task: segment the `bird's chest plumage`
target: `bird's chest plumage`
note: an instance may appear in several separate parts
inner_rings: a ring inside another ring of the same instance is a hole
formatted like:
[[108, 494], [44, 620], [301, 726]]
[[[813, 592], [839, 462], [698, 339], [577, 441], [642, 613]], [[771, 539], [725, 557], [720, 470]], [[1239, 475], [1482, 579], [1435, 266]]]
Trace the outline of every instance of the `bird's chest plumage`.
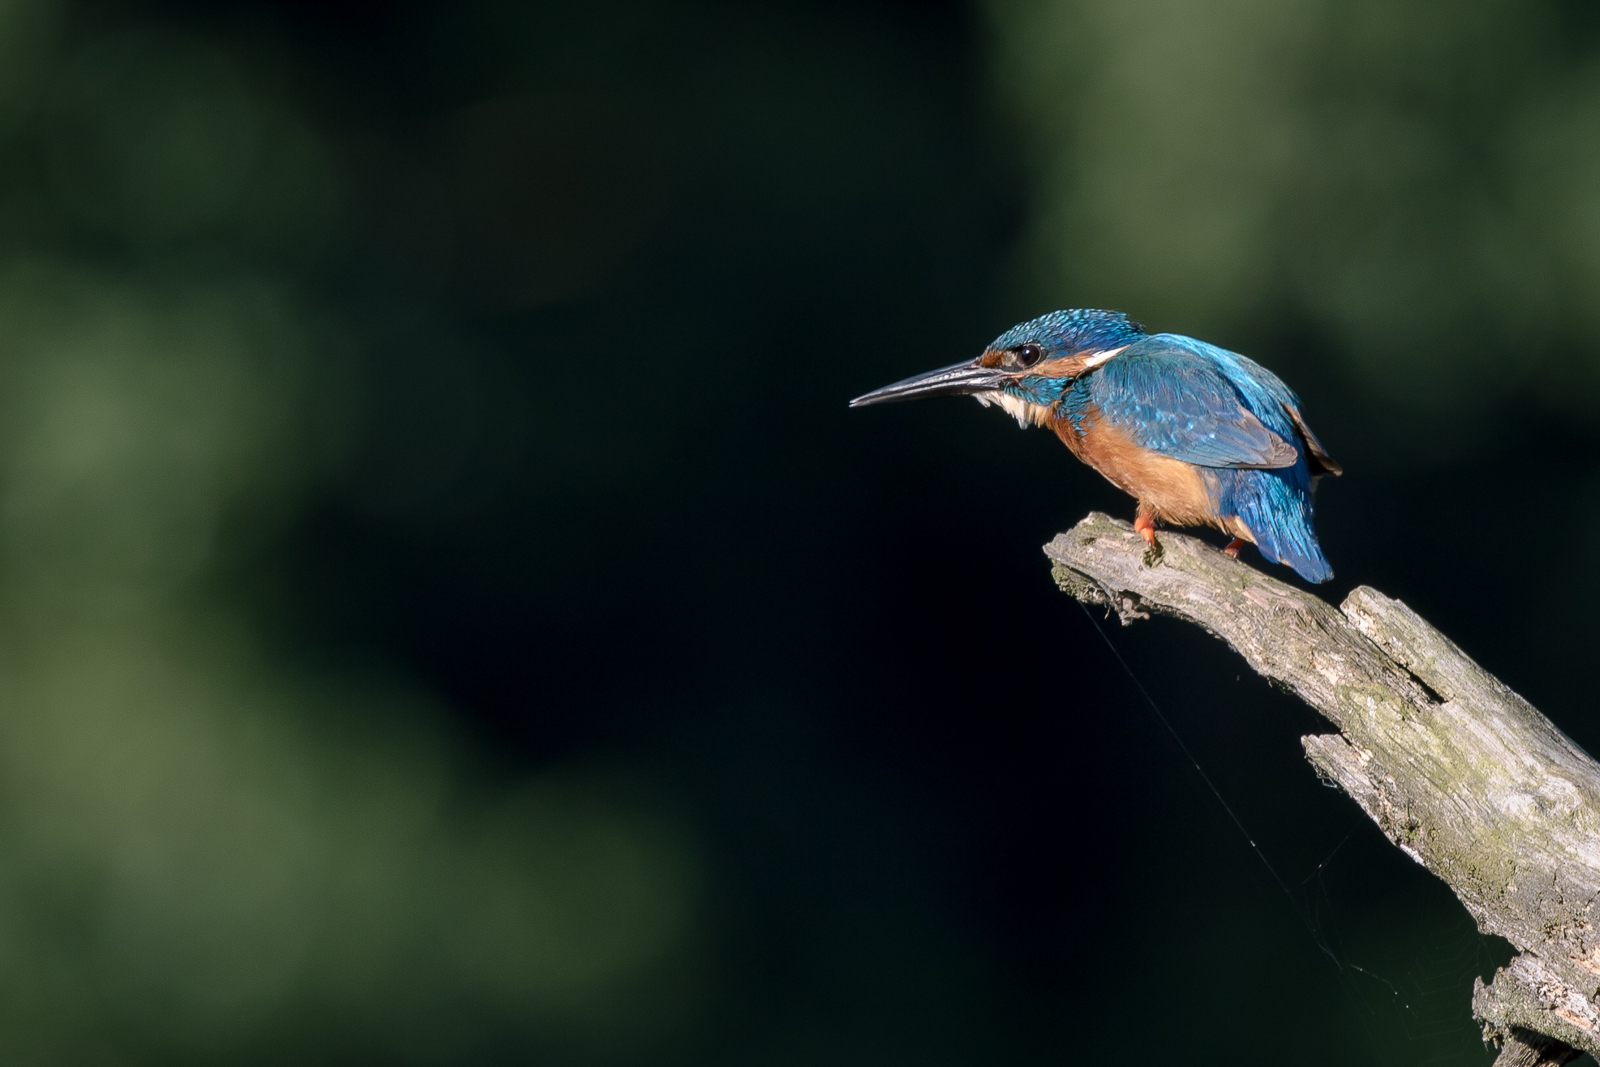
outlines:
[[1075, 385], [1063, 398], [1050, 425], [1074, 455], [1101, 474], [1114, 485], [1138, 499], [1143, 507], [1159, 518], [1182, 525], [1211, 524], [1218, 522], [1216, 476], [1194, 465], [1137, 445], [1126, 432], [1106, 419], [1082, 387]]

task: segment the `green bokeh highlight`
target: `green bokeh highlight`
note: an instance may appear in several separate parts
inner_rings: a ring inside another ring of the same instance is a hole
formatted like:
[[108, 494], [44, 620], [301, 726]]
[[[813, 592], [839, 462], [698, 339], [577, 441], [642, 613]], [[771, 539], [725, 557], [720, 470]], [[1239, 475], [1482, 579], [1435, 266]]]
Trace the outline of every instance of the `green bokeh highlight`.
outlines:
[[[278, 654], [220, 576], [266, 542], [347, 459], [353, 392], [328, 361], [343, 335], [262, 263], [304, 261], [327, 244], [339, 184], [327, 145], [270, 83], [272, 57], [244, 65], [216, 43], [179, 31], [147, 26], [57, 42], [58, 56], [0, 81], [0, 104], [14, 109], [7, 159], [40, 161], [33, 184], [11, 198], [37, 214], [0, 261], [0, 910], [0, 1058], [17, 1063], [319, 1061], [441, 1062], [512, 1047], [605, 1057], [680, 1025], [693, 1012], [698, 853], [684, 827], [636, 779], [603, 764], [525, 773], [492, 768], [452, 728], [442, 700], [393, 670], [298, 666]], [[12, 2], [0, 9], [0, 55], [36, 50], [51, 9]]]
[[1025, 138], [1038, 205], [1025, 260], [1038, 288], [1122, 308], [1199, 335], [1258, 332], [1263, 319], [1302, 324], [1335, 342], [1363, 387], [1415, 406], [1478, 406], [1497, 389], [1526, 390], [1591, 414], [1600, 360], [1592, 338], [1600, 319], [1599, 173], [1592, 132], [1600, 115], [1600, 84], [1580, 12], [1571, 6], [1479, 0], [1463, 3], [1314, 2], [999, 0], [992, 4], [996, 80]]

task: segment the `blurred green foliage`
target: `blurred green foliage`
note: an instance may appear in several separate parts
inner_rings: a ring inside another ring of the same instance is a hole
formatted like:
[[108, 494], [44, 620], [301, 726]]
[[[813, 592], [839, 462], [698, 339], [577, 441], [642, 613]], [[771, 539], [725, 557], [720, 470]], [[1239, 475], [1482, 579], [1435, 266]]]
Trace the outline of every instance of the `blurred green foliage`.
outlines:
[[[1481, 0], [1393, 4], [1377, 0], [1220, 0], [1196, 5], [1170, 0], [993, 0], [995, 74], [1024, 138], [1037, 206], [1028, 242], [1029, 276], [1049, 294], [1069, 292], [1086, 303], [1131, 308], [1156, 323], [1212, 337], [1260, 333], [1262, 320], [1298, 325], [1328, 339], [1364, 387], [1412, 406], [1485, 411], [1507, 390], [1526, 391], [1591, 418], [1600, 388], [1600, 232], [1600, 158], [1593, 133], [1600, 118], [1600, 65], [1588, 5]], [[1447, 421], [1456, 447], [1475, 436], [1464, 419]]]
[[4, 62], [6, 208], [13, 230], [0, 267], [0, 905], [0, 1058], [13, 1063], [78, 1063], [454, 1059], [501, 1047], [613, 1051], [672, 1024], [695, 997], [679, 966], [669, 989], [662, 970], [690, 949], [696, 852], [667, 809], [603, 766], [514, 776], [491, 772], [453, 732], [438, 698], [394, 672], [296, 667], [270, 654], [259, 627], [217, 577], [272, 539], [314, 486], [347, 463], [354, 393], [329, 362], [339, 331], [287, 285], [282, 267], [320, 254], [342, 194], [327, 142], [272, 79], [282, 57], [242, 57], [196, 34], [135, 24], [74, 37], [51, 5], [18, 0], [0, 8], [0, 54], [34, 62]]

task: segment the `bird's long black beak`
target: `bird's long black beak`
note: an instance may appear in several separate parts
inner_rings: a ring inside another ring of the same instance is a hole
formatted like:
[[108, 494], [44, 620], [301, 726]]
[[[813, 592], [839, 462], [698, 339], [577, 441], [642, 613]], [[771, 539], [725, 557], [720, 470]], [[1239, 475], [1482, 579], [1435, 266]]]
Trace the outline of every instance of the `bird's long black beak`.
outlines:
[[870, 405], [949, 395], [967, 395], [994, 390], [1014, 376], [996, 368], [982, 366], [974, 361], [968, 361], [920, 374], [883, 387], [856, 398], [849, 403], [852, 408]]

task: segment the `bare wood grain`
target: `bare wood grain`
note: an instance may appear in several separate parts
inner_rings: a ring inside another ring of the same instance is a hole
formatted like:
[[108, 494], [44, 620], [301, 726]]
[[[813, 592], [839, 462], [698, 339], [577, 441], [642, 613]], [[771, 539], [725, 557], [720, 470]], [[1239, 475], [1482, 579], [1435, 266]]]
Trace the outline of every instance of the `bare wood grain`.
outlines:
[[1600, 887], [1600, 765], [1539, 712], [1402, 603], [1365, 586], [1355, 589], [1338, 609], [1194, 538], [1163, 531], [1159, 558], [1147, 559], [1146, 546], [1129, 524], [1095, 512], [1045, 547], [1059, 585], [1078, 600], [1114, 609], [1125, 625], [1158, 612], [1197, 623], [1235, 648], [1254, 670], [1293, 692], [1328, 719], [1339, 731], [1301, 739], [1316, 772], [1352, 797], [1395, 845], [1450, 885], [1484, 932], [1503, 936], [1520, 954], [1473, 993], [1472, 1011], [1502, 1048], [1499, 1065], [1567, 1062], [1579, 1050], [1600, 1054], [1600, 933], [1595, 926]]

